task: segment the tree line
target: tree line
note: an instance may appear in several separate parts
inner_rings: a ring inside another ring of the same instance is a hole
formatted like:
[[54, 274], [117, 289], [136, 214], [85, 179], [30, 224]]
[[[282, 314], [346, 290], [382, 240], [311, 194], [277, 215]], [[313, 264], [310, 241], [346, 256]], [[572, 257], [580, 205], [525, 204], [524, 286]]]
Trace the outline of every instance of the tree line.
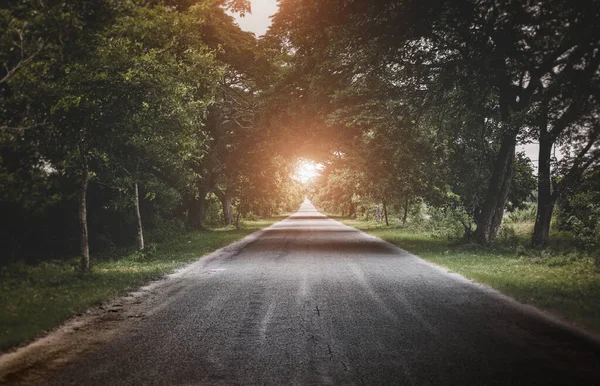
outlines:
[[[546, 247], [556, 204], [562, 202], [563, 226], [587, 228], [588, 237], [599, 232], [598, 199], [591, 186], [597, 186], [600, 155], [600, 27], [600, 1], [537, 0], [477, 1], [395, 0], [389, 1], [283, 0], [271, 31], [281, 51], [289, 56], [291, 71], [286, 81], [289, 99], [296, 101], [295, 110], [282, 113], [289, 118], [314, 117], [310, 124], [330, 139], [328, 154], [320, 159], [328, 166], [315, 194], [325, 204], [352, 214], [359, 203], [378, 202], [387, 215], [387, 204], [402, 208], [404, 220], [412, 203], [423, 202], [446, 213], [464, 226], [465, 236], [488, 244], [497, 237], [505, 212], [522, 207], [529, 201], [535, 201], [537, 206], [532, 245]], [[536, 172], [524, 154], [516, 151], [519, 144], [539, 143]], [[566, 212], [574, 201], [579, 209], [587, 208], [588, 214]]]
[[68, 256], [79, 253], [83, 271], [90, 268], [90, 247], [96, 251], [135, 243], [143, 250], [148, 239], [160, 241], [176, 235], [185, 229], [201, 229], [207, 226], [239, 224], [240, 218], [252, 213], [266, 215], [279, 210], [292, 210], [303, 198], [298, 184], [289, 178], [292, 160], [275, 154], [260, 112], [272, 78], [277, 72], [268, 47], [262, 45], [253, 34], [240, 30], [230, 13], [249, 13], [251, 4], [246, 0], [155, 1], [89, 0], [73, 2], [28, 0], [5, 3], [0, 10], [0, 186], [2, 264]]
[[[549, 243], [550, 224], [559, 205], [559, 226], [576, 232], [595, 246], [600, 232], [599, 166], [600, 162], [599, 87], [600, 75], [599, 0], [457, 0], [449, 1], [429, 0], [281, 0], [271, 28], [263, 39], [241, 30], [230, 15], [251, 12], [249, 0], [87, 0], [74, 2], [21, 0], [0, 7], [0, 241], [3, 264], [80, 254], [82, 269], [89, 269], [90, 252], [136, 243], [137, 247], [208, 226], [238, 224], [243, 216], [293, 210], [307, 192], [328, 208], [352, 215], [374, 202], [382, 209], [376, 214], [387, 221], [390, 207], [405, 221], [413, 209], [424, 203], [462, 226], [465, 236], [488, 244], [496, 238], [505, 213], [535, 202], [537, 208], [532, 243], [540, 247]], [[291, 178], [297, 157], [311, 158], [327, 166], [310, 193]], [[535, 170], [517, 145], [539, 143]]]

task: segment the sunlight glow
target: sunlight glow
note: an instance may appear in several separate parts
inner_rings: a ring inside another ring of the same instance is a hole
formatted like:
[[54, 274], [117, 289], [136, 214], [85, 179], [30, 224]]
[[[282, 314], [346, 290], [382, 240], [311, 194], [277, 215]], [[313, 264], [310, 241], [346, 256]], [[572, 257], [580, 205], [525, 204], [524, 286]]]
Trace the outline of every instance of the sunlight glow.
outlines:
[[318, 164], [311, 160], [303, 160], [305, 159], [299, 161], [294, 173], [293, 178], [302, 183], [306, 184], [312, 181], [316, 177], [320, 174], [320, 170], [324, 169], [322, 165]]

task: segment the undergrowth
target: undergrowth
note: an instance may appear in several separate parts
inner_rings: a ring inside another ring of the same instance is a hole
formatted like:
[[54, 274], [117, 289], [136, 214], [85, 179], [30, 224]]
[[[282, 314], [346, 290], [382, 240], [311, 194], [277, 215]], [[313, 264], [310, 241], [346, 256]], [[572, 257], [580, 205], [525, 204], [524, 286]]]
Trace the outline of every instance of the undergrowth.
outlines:
[[26, 342], [51, 330], [70, 317], [146, 283], [169, 273], [187, 263], [196, 260], [206, 254], [240, 239], [253, 232], [268, 226], [284, 218], [283, 216], [264, 220], [245, 221], [242, 229], [224, 228], [185, 234], [162, 244], [151, 244], [143, 251], [119, 250], [92, 257], [92, 269], [90, 274], [82, 275], [77, 271], [78, 259], [43, 262], [37, 265], [15, 264], [3, 268], [0, 272], [0, 340], [0, 350], [5, 350]]

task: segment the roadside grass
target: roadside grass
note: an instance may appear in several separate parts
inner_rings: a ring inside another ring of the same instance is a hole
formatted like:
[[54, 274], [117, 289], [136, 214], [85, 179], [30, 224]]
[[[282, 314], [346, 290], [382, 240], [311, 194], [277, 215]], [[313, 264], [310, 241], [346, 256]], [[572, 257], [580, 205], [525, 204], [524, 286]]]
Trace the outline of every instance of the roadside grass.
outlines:
[[91, 274], [83, 276], [76, 271], [77, 259], [69, 261], [44, 262], [34, 266], [19, 264], [6, 267], [0, 272], [0, 341], [0, 351], [4, 351], [12, 347], [20, 345], [48, 332], [73, 315], [84, 312], [89, 308], [123, 294], [152, 280], [167, 274], [188, 263], [196, 260], [208, 253], [225, 246], [285, 218], [286, 215], [272, 218], [253, 221], [244, 221], [242, 229], [226, 228], [184, 234], [171, 241], [157, 245], [149, 245], [143, 253], [131, 250], [97, 256], [92, 256], [93, 265]]
[[600, 268], [591, 255], [567, 247], [568, 241], [559, 234], [555, 235], [555, 241], [549, 250], [539, 250], [529, 247], [529, 236], [532, 228], [531, 224], [519, 224], [512, 228], [510, 239], [488, 247], [475, 244], [462, 242], [426, 232], [412, 232], [408, 229], [395, 225], [387, 227], [378, 223], [332, 216], [342, 222], [385, 240], [427, 260], [473, 280], [485, 284], [519, 300], [546, 310], [587, 329], [600, 333]]

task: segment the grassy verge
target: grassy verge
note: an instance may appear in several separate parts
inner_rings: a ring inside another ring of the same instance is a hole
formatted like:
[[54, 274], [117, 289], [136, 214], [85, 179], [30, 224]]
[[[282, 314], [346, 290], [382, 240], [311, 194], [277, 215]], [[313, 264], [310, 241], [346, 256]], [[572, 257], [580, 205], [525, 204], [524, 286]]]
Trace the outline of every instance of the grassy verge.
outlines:
[[338, 219], [346, 224], [355, 227], [389, 242], [438, 265], [445, 267], [466, 277], [485, 284], [517, 299], [549, 311], [590, 330], [600, 333], [600, 269], [592, 257], [580, 252], [551, 250], [541, 251], [528, 248], [525, 240], [512, 246], [499, 245], [484, 247], [478, 245], [461, 243], [427, 233], [416, 233], [394, 226], [386, 227], [376, 223], [350, 219]]
[[0, 346], [0, 350], [5, 350], [28, 341], [52, 329], [73, 315], [84, 311], [90, 307], [120, 295], [151, 280], [171, 272], [175, 269], [204, 255], [238, 240], [253, 232], [268, 226], [284, 218], [283, 216], [255, 221], [245, 221], [243, 229], [236, 230], [231, 228], [186, 234], [175, 240], [150, 248], [143, 254], [136, 252], [128, 253], [123, 251], [120, 255], [92, 257], [95, 263], [91, 274], [83, 277], [75, 272], [76, 261], [42, 263], [36, 266], [17, 265], [5, 268], [0, 274]]

